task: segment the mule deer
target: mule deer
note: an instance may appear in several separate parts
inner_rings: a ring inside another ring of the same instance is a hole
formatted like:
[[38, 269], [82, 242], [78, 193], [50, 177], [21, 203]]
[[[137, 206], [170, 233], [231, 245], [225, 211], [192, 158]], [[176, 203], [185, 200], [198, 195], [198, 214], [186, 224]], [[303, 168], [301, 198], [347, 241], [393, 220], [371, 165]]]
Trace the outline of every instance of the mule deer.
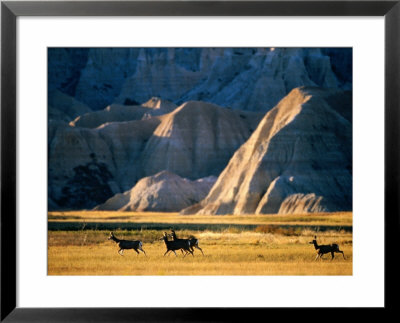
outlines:
[[[123, 256], [123, 251], [126, 249], [132, 249], [137, 252], [138, 256], [139, 254], [139, 250], [141, 251], [147, 256], [145, 252], [142, 247], [143, 245], [142, 241], [136, 240], [123, 240], [119, 239], [114, 236], [113, 232], [110, 232], [110, 236], [109, 236], [108, 240], [112, 240], [117, 243], [120, 249], [119, 249], [118, 253], [122, 256]], [[122, 250], [122, 254], [121, 252]]]
[[188, 239], [178, 239], [174, 230], [171, 230], [171, 236], [173, 239], [173, 241], [188, 241], [189, 243], [189, 247], [192, 252], [194, 252], [194, 247], [198, 249], [202, 252], [202, 253], [204, 257], [204, 254], [202, 250], [199, 246], [198, 243], [198, 239], [192, 236]]
[[309, 244], [313, 244], [315, 248], [317, 251], [317, 255], [315, 259], [316, 260], [319, 258], [323, 259], [322, 258], [322, 256], [327, 253], [331, 253], [332, 258], [331, 259], [332, 261], [334, 257], [334, 253], [340, 253], [342, 254], [344, 259], [345, 259], [344, 252], [340, 250], [338, 244], [322, 245], [318, 245], [317, 240], [316, 242], [317, 237], [315, 236], [314, 235], [314, 240], [310, 242], [309, 243]]
[[175, 251], [178, 250], [182, 249], [186, 252], [184, 256], [185, 257], [186, 256], [188, 252], [192, 254], [193, 257], [193, 252], [191, 251], [190, 246], [188, 241], [170, 241], [168, 240], [168, 236], [166, 232], [164, 232], [164, 236], [159, 240], [164, 240], [167, 250], [164, 254], [164, 256], [171, 251], [172, 251], [176, 254], [174, 255], [177, 256]]

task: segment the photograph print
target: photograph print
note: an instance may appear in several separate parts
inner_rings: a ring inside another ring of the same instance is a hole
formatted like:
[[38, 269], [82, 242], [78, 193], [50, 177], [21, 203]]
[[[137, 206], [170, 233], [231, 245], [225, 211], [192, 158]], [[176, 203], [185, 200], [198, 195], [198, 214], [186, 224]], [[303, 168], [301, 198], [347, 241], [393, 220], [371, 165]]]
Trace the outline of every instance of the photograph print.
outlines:
[[47, 49], [48, 89], [48, 275], [142, 275], [169, 276], [222, 275], [258, 276], [275, 275], [352, 275], [353, 271], [352, 82], [353, 48], [227, 48], [137, 48], [100, 48], [52, 47]]

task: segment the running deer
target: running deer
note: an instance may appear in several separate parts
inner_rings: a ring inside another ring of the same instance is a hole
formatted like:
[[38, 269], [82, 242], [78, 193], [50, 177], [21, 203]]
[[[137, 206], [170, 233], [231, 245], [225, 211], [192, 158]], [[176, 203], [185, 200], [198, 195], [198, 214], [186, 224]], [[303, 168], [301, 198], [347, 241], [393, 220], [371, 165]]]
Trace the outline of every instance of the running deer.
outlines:
[[164, 256], [171, 251], [173, 251], [177, 257], [175, 250], [176, 251], [177, 250], [184, 249], [182, 250], [186, 251], [184, 257], [186, 256], [188, 252], [192, 254], [193, 257], [193, 252], [191, 251], [190, 246], [188, 241], [170, 241], [168, 240], [168, 236], [166, 232], [164, 232], [164, 236], [159, 240], [164, 240], [167, 250], [164, 254]]
[[317, 251], [317, 255], [315, 259], [316, 260], [319, 258], [323, 259], [322, 258], [322, 257], [324, 254], [331, 253], [332, 258], [331, 259], [332, 261], [334, 257], [334, 253], [340, 253], [342, 254], [344, 259], [345, 259], [344, 252], [340, 250], [338, 244], [324, 245], [318, 245], [317, 240], [316, 242], [317, 236], [314, 236], [314, 240], [310, 242], [309, 243], [309, 244], [313, 244], [315, 248]]
[[[142, 247], [143, 245], [142, 241], [136, 240], [123, 240], [119, 239], [114, 236], [113, 232], [110, 232], [110, 236], [109, 236], [108, 240], [112, 240], [117, 243], [120, 249], [119, 249], [118, 253], [122, 256], [123, 256], [123, 251], [126, 249], [133, 249], [139, 255], [139, 250], [141, 251], [147, 256], [145, 251], [144, 251]], [[122, 250], [122, 254], [121, 252]]]
[[198, 239], [192, 236], [188, 239], [178, 239], [174, 230], [171, 230], [171, 236], [174, 242], [175, 241], [188, 241], [189, 243], [189, 247], [192, 252], [194, 252], [194, 247], [198, 249], [202, 252], [202, 253], [204, 257], [204, 254], [202, 250], [199, 246], [198, 243]]

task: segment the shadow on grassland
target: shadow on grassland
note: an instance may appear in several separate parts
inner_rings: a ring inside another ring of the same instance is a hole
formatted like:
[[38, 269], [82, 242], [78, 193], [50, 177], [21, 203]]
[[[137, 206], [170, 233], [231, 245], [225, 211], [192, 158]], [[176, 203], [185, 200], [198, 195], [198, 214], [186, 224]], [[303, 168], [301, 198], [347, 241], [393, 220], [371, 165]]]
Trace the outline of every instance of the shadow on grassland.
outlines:
[[[228, 229], [236, 229], [239, 231], [253, 231], [261, 225], [255, 224], [228, 224], [230, 223], [218, 224], [176, 223], [144, 223], [114, 222], [110, 223], [106, 222], [62, 222], [48, 221], [48, 231], [69, 231], [92, 230], [108, 230], [112, 231], [119, 230], [168, 230], [172, 229], [177, 230], [206, 231], [222, 232]], [[341, 226], [319, 225], [269, 225], [269, 227], [278, 228], [302, 230], [309, 229], [315, 231], [339, 231], [352, 232], [352, 226]]]

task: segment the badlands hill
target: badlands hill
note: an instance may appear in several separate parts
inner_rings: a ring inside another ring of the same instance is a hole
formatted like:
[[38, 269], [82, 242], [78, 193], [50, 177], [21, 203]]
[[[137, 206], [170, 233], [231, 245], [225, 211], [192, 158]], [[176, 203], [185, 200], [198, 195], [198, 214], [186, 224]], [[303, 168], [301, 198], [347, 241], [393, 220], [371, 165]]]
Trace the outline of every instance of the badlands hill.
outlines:
[[[155, 96], [168, 100], [178, 105], [188, 101], [204, 101], [235, 109], [266, 112], [272, 108], [294, 88], [301, 86], [316, 86], [324, 88], [351, 89], [352, 83], [352, 50], [344, 48], [89, 48], [49, 48], [48, 53], [48, 71], [49, 97], [56, 90], [65, 94], [94, 111], [101, 110], [113, 104], [132, 106], [145, 102]], [[53, 119], [64, 120], [65, 117], [51, 111], [58, 107], [50, 104], [49, 113]], [[74, 114], [68, 121], [72, 121], [78, 115]]]
[[216, 177], [209, 177], [192, 181], [183, 178], [167, 171], [163, 171], [155, 175], [143, 178], [130, 190], [123, 193], [117, 194], [99, 206], [95, 207], [95, 210], [108, 210], [131, 211], [152, 211], [177, 212], [200, 201], [205, 197], [216, 180]]
[[95, 128], [103, 124], [110, 122], [119, 122], [135, 120], [140, 120], [144, 118], [149, 118], [153, 116], [163, 115], [172, 111], [177, 107], [174, 103], [154, 97], [141, 105], [131, 106], [112, 104], [103, 110], [86, 113], [79, 116], [69, 124], [72, 126], [90, 128]]
[[182, 213], [213, 214], [294, 213], [352, 210], [352, 147], [351, 96], [336, 90], [323, 90], [316, 88], [302, 88], [293, 89], [277, 106], [267, 113], [247, 142], [238, 149], [222, 173], [206, 198], [198, 204], [182, 211]]
[[236, 150], [248, 139], [263, 114], [228, 109], [204, 102], [188, 102], [177, 108], [172, 112], [159, 116], [137, 120], [118, 122], [107, 122], [95, 128], [86, 128], [58, 121], [50, 121], [48, 135], [48, 152], [49, 168], [48, 177], [49, 197], [52, 207], [57, 206], [62, 209], [73, 208], [78, 209], [95, 207], [115, 195], [131, 189], [141, 178], [154, 175], [162, 171], [167, 170], [182, 177], [193, 179], [211, 176], [218, 176]]
[[157, 116], [147, 120], [138, 120], [126, 122], [107, 123], [95, 129], [74, 127], [62, 122], [50, 121], [48, 135], [48, 178], [49, 198], [60, 208], [69, 209], [93, 208], [115, 194], [130, 189], [140, 177], [140, 154], [144, 147], [146, 142], [161, 121]]
[[191, 101], [183, 104], [171, 113], [165, 116], [148, 141], [142, 155], [143, 175], [148, 176], [166, 170], [187, 178], [196, 179], [212, 175], [218, 176], [234, 153], [249, 137], [263, 116], [259, 114], [222, 108], [213, 104], [197, 101]]

